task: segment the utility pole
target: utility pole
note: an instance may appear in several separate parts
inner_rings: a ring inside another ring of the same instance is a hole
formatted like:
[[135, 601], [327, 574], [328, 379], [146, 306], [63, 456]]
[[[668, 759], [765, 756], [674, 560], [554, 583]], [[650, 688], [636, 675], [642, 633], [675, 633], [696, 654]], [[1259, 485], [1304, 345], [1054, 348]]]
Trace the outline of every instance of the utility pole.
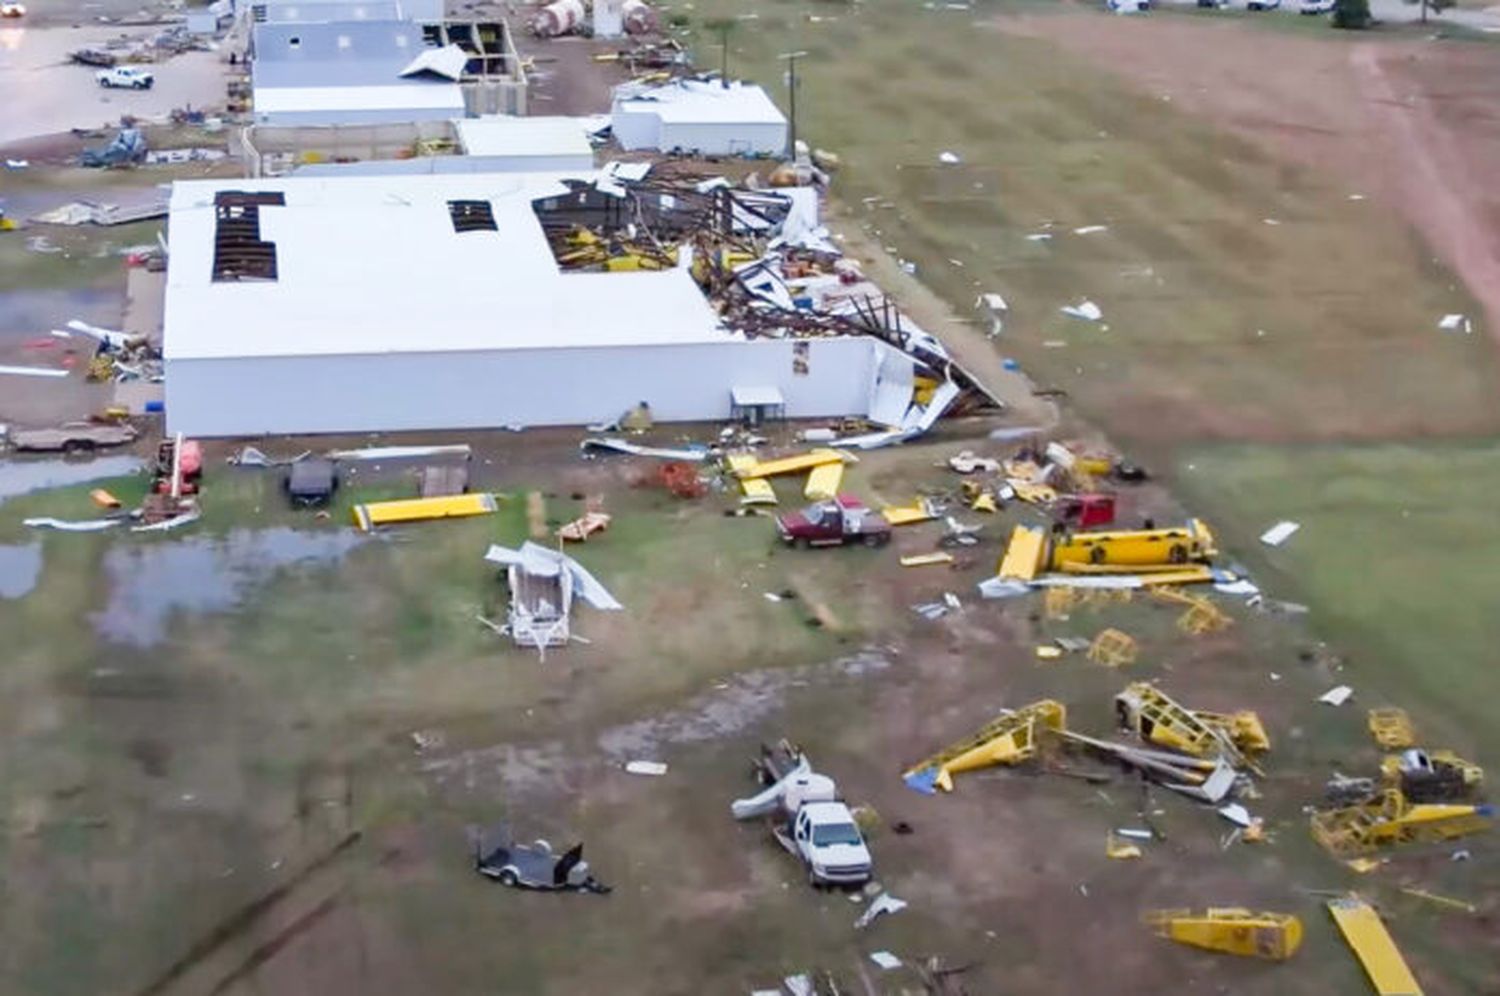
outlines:
[[789, 94], [790, 127], [789, 131], [788, 158], [795, 158], [797, 137], [796, 97], [797, 89], [796, 60], [808, 54], [805, 50], [782, 54], [780, 58], [787, 60], [788, 64], [787, 79]]

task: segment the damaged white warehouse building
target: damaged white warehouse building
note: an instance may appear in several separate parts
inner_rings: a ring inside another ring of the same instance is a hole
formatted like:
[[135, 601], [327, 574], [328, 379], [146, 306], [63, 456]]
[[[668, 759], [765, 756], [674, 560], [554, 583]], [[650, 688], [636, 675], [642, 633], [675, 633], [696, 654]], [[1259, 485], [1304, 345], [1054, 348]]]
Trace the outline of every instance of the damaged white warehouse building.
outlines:
[[789, 419], [859, 416], [896, 428], [922, 415], [913, 403], [913, 361], [885, 342], [863, 335], [802, 339], [750, 338], [725, 328], [686, 267], [653, 272], [568, 272], [559, 267], [535, 209], [571, 195], [563, 180], [595, 180], [597, 175], [515, 173], [188, 181], [175, 183], [170, 203], [170, 252], [164, 321], [165, 403], [168, 431], [210, 437], [592, 424], [611, 420], [643, 401], [660, 421], [708, 421], [729, 418], [736, 399], [758, 398]]

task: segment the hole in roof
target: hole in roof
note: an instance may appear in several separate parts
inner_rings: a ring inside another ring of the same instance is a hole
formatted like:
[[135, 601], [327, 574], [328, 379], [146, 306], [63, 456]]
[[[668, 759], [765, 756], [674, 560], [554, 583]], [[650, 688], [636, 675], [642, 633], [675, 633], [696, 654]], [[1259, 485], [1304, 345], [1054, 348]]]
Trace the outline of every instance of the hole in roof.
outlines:
[[476, 231], [498, 231], [490, 202], [483, 200], [454, 200], [448, 202], [448, 207], [455, 232], [462, 233]]
[[289, 47], [294, 48], [300, 47], [301, 41], [300, 37], [294, 36], [288, 40]]

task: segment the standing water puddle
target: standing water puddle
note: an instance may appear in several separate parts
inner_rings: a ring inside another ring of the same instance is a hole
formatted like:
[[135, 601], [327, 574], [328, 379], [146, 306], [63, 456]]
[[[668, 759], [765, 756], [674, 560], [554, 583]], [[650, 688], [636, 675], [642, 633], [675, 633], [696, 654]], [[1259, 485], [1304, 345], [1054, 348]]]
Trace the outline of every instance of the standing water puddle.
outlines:
[[16, 599], [24, 596], [34, 589], [40, 579], [43, 563], [42, 545], [38, 542], [25, 545], [0, 545], [0, 599]]
[[134, 456], [118, 455], [79, 461], [53, 459], [0, 461], [0, 501], [35, 491], [72, 485], [135, 473], [142, 467], [142, 461]]
[[284, 527], [261, 530], [234, 530], [223, 538], [192, 538], [160, 544], [112, 547], [105, 555], [104, 566], [112, 585], [109, 603], [91, 618], [97, 631], [107, 639], [146, 647], [163, 639], [173, 611], [212, 612], [234, 608], [253, 587], [269, 579], [277, 570], [290, 566], [334, 563], [367, 538], [350, 530], [315, 534]]

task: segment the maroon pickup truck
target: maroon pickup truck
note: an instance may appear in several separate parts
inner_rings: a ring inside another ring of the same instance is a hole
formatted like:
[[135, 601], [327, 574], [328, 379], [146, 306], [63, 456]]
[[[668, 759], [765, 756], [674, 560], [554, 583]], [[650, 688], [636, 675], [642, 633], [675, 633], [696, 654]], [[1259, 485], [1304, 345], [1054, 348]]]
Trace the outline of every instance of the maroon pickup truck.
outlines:
[[833, 499], [812, 504], [801, 511], [776, 517], [776, 526], [781, 539], [789, 545], [803, 548], [819, 545], [841, 545], [849, 543], [862, 543], [871, 547], [884, 546], [891, 539], [891, 526], [884, 516], [869, 508], [854, 496], [840, 495]]

